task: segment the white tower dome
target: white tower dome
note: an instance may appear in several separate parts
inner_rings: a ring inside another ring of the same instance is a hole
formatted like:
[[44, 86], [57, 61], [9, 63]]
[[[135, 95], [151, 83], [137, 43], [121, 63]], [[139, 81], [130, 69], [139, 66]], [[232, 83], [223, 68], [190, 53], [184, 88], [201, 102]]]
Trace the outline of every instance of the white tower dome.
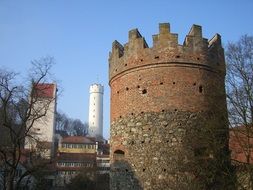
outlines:
[[98, 84], [94, 84], [90, 86], [90, 91], [89, 110], [89, 130], [88, 132], [90, 136], [95, 137], [102, 137], [103, 135], [103, 95], [104, 89], [102, 85]]

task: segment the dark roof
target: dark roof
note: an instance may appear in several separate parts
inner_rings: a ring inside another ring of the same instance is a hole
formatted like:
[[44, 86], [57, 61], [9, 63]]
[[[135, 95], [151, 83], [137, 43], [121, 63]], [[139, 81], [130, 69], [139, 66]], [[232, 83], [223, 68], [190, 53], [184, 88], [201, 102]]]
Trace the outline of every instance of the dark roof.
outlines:
[[96, 153], [58, 153], [57, 158], [57, 162], [95, 162], [96, 158]]
[[78, 136], [67, 136], [69, 137], [65, 137], [62, 139], [62, 143], [66, 143], [79, 144], [94, 144], [96, 143], [95, 138], [90, 137]]
[[88, 167], [57, 167], [57, 171], [79, 171], [84, 170]]
[[110, 144], [99, 144], [98, 149], [103, 152], [103, 154], [109, 155], [110, 153]]
[[109, 158], [111, 156], [108, 154], [104, 154], [100, 155], [97, 155], [97, 158]]

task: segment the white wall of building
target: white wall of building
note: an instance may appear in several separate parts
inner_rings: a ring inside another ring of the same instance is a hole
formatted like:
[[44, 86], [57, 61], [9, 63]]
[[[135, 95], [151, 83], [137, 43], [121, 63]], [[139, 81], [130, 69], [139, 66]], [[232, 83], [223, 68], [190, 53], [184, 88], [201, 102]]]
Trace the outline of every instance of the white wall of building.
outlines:
[[35, 103], [34, 108], [36, 111], [40, 110], [41, 114], [46, 113], [45, 116], [42, 117], [36, 120], [29, 131], [30, 134], [33, 138], [26, 137], [25, 142], [25, 148], [28, 149], [34, 149], [37, 147], [37, 143], [42, 142], [47, 142], [52, 144], [51, 148], [46, 152], [45, 153], [45, 157], [50, 157], [50, 154], [52, 154], [53, 148], [54, 139], [55, 125], [56, 105], [56, 92], [57, 94], [56, 84], [54, 84], [53, 89], [54, 87], [53, 93], [53, 97], [51, 98], [41, 98]]
[[102, 85], [98, 84], [94, 84], [90, 86], [90, 90], [89, 111], [89, 135], [93, 137], [98, 137], [98, 136], [102, 137], [103, 135], [103, 95], [104, 89]]

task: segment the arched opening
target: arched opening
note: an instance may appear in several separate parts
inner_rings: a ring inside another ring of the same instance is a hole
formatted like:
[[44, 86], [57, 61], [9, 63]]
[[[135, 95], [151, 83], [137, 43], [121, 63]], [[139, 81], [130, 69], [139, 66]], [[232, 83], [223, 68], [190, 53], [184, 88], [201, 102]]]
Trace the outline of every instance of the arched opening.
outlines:
[[113, 157], [115, 161], [119, 160], [123, 160], [125, 156], [125, 152], [121, 150], [116, 150], [115, 152], [114, 150]]

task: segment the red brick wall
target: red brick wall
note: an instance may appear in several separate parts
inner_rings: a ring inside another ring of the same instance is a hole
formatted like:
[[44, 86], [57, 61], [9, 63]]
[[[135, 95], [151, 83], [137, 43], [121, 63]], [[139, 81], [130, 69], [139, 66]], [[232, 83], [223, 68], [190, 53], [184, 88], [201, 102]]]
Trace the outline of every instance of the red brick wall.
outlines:
[[132, 70], [121, 75], [111, 82], [111, 121], [115, 120], [126, 115], [133, 114], [137, 114], [143, 112], [162, 112], [162, 110], [172, 110], [176, 109], [184, 111], [195, 111], [206, 110], [210, 108], [210, 104], [213, 104], [213, 97], [217, 96], [216, 92], [221, 88], [220, 83], [223, 79], [217, 73], [209, 71], [200, 67], [198, 68], [193, 68], [188, 66], [184, 67], [174, 64], [173, 65], [168, 64], [161, 66], [145, 67]]

